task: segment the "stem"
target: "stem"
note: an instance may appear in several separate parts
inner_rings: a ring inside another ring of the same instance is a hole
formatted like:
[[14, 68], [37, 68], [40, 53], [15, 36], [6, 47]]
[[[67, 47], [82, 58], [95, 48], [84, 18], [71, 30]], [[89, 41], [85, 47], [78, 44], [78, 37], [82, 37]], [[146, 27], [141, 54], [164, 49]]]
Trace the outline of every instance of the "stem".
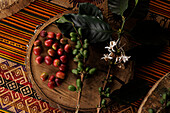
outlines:
[[[78, 92], [77, 103], [76, 109], [75, 113], [78, 113], [79, 112], [80, 104], [81, 97], [83, 84], [84, 80], [84, 73], [82, 72], [80, 76], [81, 78], [81, 87]], [[79, 34], [75, 27], [74, 23], [72, 23], [73, 27], [75, 31], [78, 36], [78, 40], [80, 41], [82, 47], [83, 47], [83, 43], [81, 39], [82, 38]], [[83, 61], [85, 65], [86, 60], [85, 57], [83, 60]]]
[[83, 44], [81, 38], [81, 37], [75, 27], [74, 23], [72, 23], [72, 25], [75, 31], [78, 36], [80, 42], [83, 47]]
[[125, 21], [125, 17], [123, 15], [122, 17], [122, 23], [121, 27], [118, 32], [118, 40], [119, 38], [118, 46], [120, 46], [120, 40], [123, 28], [124, 28]]
[[[110, 73], [111, 68], [111, 64], [110, 63], [109, 68], [107, 73], [106, 80], [105, 79], [104, 84], [102, 90], [104, 91], [107, 85]], [[97, 113], [100, 113], [102, 108], [101, 107], [102, 96], [100, 94], [99, 103], [99, 104], [97, 108]]]
[[[123, 15], [122, 18], [122, 23], [121, 27], [118, 32], [118, 42], [120, 46], [120, 40], [123, 28], [124, 28], [125, 21], [125, 17]], [[103, 89], [102, 90], [104, 91], [107, 85], [110, 73], [111, 68], [111, 64], [110, 62], [108, 72], [106, 78], [106, 80], [104, 82]], [[101, 107], [101, 103], [102, 99], [103, 99], [101, 95], [100, 94], [99, 103], [99, 104], [97, 108], [97, 113], [100, 113], [102, 108]]]
[[126, 19], [127, 20], [130, 18], [136, 8], [137, 4], [136, 2], [136, 4], [129, 15]]
[[80, 89], [78, 93], [77, 105], [75, 113], [78, 113], [79, 111], [80, 106], [80, 102], [82, 90], [84, 79], [84, 74], [83, 73], [79, 76], [81, 76], [81, 82], [82, 84]]
[[120, 39], [121, 34], [124, 27], [125, 22], [125, 18], [126, 17], [122, 16], [122, 23], [121, 27], [118, 32], [118, 39]]

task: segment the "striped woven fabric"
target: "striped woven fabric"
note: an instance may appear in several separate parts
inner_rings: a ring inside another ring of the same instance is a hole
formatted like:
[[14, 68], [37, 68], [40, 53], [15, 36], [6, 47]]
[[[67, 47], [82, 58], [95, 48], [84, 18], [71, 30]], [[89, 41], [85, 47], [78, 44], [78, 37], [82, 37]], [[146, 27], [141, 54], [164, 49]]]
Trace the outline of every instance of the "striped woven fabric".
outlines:
[[12, 113], [3, 109], [0, 109], [0, 113]]
[[149, 5], [150, 9], [150, 12], [154, 13], [167, 18], [170, 18], [170, 1], [168, 0], [150, 0], [150, 5], [149, 3], [150, 7]]
[[139, 67], [136, 69], [136, 73], [135, 73], [137, 77], [138, 77], [145, 80], [150, 83], [150, 87], [152, 87], [153, 84], [163, 76], [167, 73], [170, 72], [170, 47], [166, 47], [163, 52], [160, 53], [160, 54], [154, 62], [149, 65], [145, 66]]
[[38, 25], [41, 23], [43, 23], [52, 17], [67, 10], [67, 9], [61, 6], [51, 3], [41, 0], [35, 0], [37, 1], [33, 3], [19, 12], [11, 16], [0, 20], [0, 57], [13, 61], [20, 64], [24, 65], [25, 58], [26, 54], [26, 46], [33, 35], [36, 27]]
[[[156, 58], [151, 64], [143, 66], [137, 67], [135, 70], [135, 76], [140, 79], [144, 80], [149, 86], [150, 88], [162, 77], [167, 73], [170, 72], [170, 47], [165, 47], [164, 49]], [[137, 102], [131, 103], [131, 104], [137, 107], [139, 107], [141, 103], [143, 100], [144, 99], [140, 99], [136, 101]]]

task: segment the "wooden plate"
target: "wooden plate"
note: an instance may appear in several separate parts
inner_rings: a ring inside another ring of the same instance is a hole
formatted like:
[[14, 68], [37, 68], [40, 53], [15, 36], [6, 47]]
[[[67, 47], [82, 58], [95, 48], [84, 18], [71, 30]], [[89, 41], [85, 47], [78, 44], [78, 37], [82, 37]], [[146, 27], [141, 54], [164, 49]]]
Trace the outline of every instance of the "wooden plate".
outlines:
[[[138, 113], [147, 113], [149, 108], [151, 108], [157, 110], [162, 106], [160, 102], [161, 97], [162, 99], [161, 95], [166, 92], [167, 92], [170, 87], [170, 73], [167, 73], [167, 74], [158, 81], [157, 81], [153, 87], [152, 87], [144, 99], [138, 111]], [[167, 113], [169, 112], [164, 112]]]
[[[33, 44], [35, 40], [39, 39], [43, 41], [44, 40], [46, 40], [39, 36], [40, 30], [41, 32], [44, 28], [46, 31], [52, 31], [56, 33], [61, 31], [57, 27], [53, 22], [55, 21], [63, 15], [64, 14], [59, 14], [53, 18], [52, 18], [40, 27], [30, 41], [29, 46], [27, 51], [26, 62], [26, 66], [28, 77], [31, 81], [33, 85], [33, 87], [41, 97], [43, 99], [49, 102], [52, 107], [59, 107], [56, 105], [60, 105], [63, 109], [64, 108], [68, 110], [75, 110], [76, 105], [77, 93], [75, 92], [68, 91], [67, 87], [71, 84], [75, 85], [77, 77], [77, 76], [71, 73], [71, 69], [76, 68], [76, 64], [74, 63], [72, 59], [73, 59], [72, 55], [69, 56], [69, 61], [68, 65], [69, 67], [66, 79], [64, 81], [61, 86], [57, 87], [53, 89], [48, 88], [47, 83], [47, 81], [43, 82], [40, 78], [40, 74], [44, 72], [46, 72], [50, 75], [55, 75], [55, 74], [58, 70], [59, 69], [53, 66], [52, 65], [48, 66], [43, 62], [42, 64], [36, 64], [35, 61], [36, 56], [32, 53], [33, 48]], [[97, 67], [98, 70], [96, 74], [86, 79], [83, 87], [83, 91], [81, 101], [80, 110], [83, 111], [95, 111], [96, 109], [96, 105], [98, 104], [99, 96], [98, 87], [102, 86], [102, 82], [104, 78], [106, 75], [108, 67], [104, 60], [101, 60], [102, 55], [103, 56], [105, 44], [101, 45], [95, 45], [95, 44], [90, 47], [90, 55], [89, 59], [87, 63], [93, 67]], [[133, 75], [133, 71], [132, 62], [129, 62], [126, 69], [120, 69], [116, 68], [112, 69], [112, 73], [114, 73], [115, 77], [116, 77], [125, 83], [127, 83], [132, 76]], [[115, 79], [112, 85], [112, 91], [113, 91], [120, 88], [123, 85], [116, 80]], [[44, 49], [42, 55], [42, 56], [46, 56], [47, 54], [46, 52], [47, 48], [42, 48]], [[65, 14], [68, 13], [72, 13], [70, 12], [63, 13]]]

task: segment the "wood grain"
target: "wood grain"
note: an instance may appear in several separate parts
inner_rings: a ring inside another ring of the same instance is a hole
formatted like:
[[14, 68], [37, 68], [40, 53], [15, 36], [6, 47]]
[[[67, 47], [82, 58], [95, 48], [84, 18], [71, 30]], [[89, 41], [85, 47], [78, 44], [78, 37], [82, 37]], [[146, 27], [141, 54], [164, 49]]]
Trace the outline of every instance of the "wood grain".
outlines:
[[[66, 78], [62, 84], [62, 85], [53, 89], [49, 89], [47, 85], [47, 81], [43, 82], [40, 79], [40, 74], [44, 72], [46, 72], [50, 75], [55, 75], [55, 74], [58, 70], [59, 69], [53, 66], [52, 65], [48, 66], [43, 62], [43, 63], [39, 65], [35, 63], [35, 60], [36, 56], [32, 53], [33, 45], [34, 41], [37, 39], [44, 41], [45, 39], [39, 36], [40, 31], [44, 29], [48, 31], [52, 31], [56, 33], [61, 31], [57, 28], [57, 27], [53, 22], [59, 18], [64, 14], [72, 13], [73, 12], [69, 11], [62, 14], [60, 14], [52, 18], [40, 27], [30, 41], [28, 51], [27, 49], [26, 63], [26, 67], [28, 76], [32, 83], [34, 88], [41, 97], [43, 99], [49, 102], [52, 107], [58, 107], [59, 104], [62, 108], [69, 110], [75, 110], [76, 105], [77, 93], [75, 92], [68, 91], [67, 87], [71, 84], [75, 85], [77, 77], [77, 76], [71, 73], [71, 69], [76, 68], [76, 64], [73, 61], [73, 57], [71, 54], [69, 57], [69, 61], [68, 65], [69, 67]], [[87, 65], [89, 65], [93, 67], [97, 67], [98, 70], [96, 74], [92, 76], [85, 80], [83, 87], [83, 89], [80, 107], [80, 111], [91, 112], [96, 111], [96, 106], [98, 103], [99, 94], [98, 91], [98, 87], [102, 86], [102, 82], [107, 72], [108, 66], [103, 59], [102, 61], [101, 58], [103, 56], [105, 44], [94, 44], [90, 46], [90, 54], [88, 62], [87, 60]], [[129, 83], [128, 82], [133, 75], [133, 62], [129, 62], [127, 65], [126, 69], [124, 69], [112, 68], [111, 73], [121, 80], [125, 83]], [[122, 84], [114, 80], [113, 84], [112, 85], [112, 91], [121, 88]], [[46, 50], [49, 49], [44, 47], [43, 50], [42, 56], [46, 56], [47, 55]]]

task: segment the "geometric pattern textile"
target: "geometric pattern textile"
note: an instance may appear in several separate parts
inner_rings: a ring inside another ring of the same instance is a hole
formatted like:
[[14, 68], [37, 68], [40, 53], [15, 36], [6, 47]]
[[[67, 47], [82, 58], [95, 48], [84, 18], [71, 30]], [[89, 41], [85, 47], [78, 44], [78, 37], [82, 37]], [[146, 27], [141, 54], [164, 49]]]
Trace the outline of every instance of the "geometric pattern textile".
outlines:
[[6, 110], [17, 113], [37, 113], [41, 112], [46, 113], [60, 113], [59, 109], [55, 109], [49, 106], [49, 105], [47, 102], [40, 100], [40, 98], [33, 89], [31, 84], [26, 77], [25, 68], [25, 66], [20, 65], [16, 63], [13, 63], [10, 61], [0, 58], [0, 108], [3, 108], [1, 109]]

